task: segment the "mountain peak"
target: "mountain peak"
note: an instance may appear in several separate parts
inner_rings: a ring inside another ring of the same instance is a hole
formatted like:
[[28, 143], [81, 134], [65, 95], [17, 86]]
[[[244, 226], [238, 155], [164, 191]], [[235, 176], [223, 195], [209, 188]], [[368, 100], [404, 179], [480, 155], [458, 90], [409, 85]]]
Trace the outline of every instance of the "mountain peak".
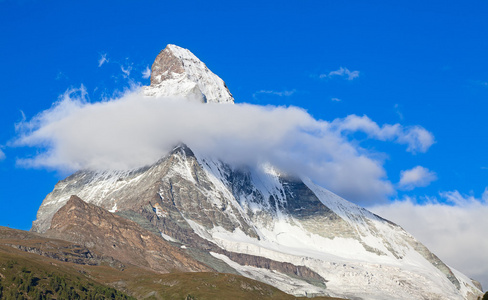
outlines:
[[145, 88], [144, 93], [148, 96], [167, 96], [190, 97], [206, 103], [233, 103], [234, 99], [223, 80], [208, 69], [206, 65], [187, 49], [169, 43], [157, 56], [152, 66], [151, 71], [150, 86]]

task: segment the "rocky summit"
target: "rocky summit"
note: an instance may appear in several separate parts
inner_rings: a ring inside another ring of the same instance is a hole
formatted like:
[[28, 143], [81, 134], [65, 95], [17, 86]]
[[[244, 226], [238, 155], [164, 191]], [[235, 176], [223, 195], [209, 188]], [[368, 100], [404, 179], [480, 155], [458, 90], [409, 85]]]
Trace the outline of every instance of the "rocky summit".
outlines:
[[193, 98], [201, 102], [207, 103], [234, 103], [234, 99], [223, 80], [208, 69], [206, 65], [188, 50], [174, 45], [168, 45], [156, 58], [152, 66], [151, 71], [150, 86], [144, 89], [144, 93], [149, 96], [181, 97], [188, 98]]
[[[206, 270], [238, 274], [272, 285], [289, 294], [300, 296], [332, 296], [355, 299], [477, 299], [481, 294], [481, 288], [465, 275], [448, 266], [412, 236], [400, 227], [336, 195], [306, 178], [281, 173], [268, 163], [257, 167], [235, 166], [211, 156], [198, 153], [181, 143], [154, 164], [140, 169], [125, 171], [80, 171], [59, 182], [42, 203], [32, 227], [33, 231], [61, 239], [80, 242], [82, 246], [129, 263], [164, 273], [174, 269], [191, 271]], [[233, 99], [225, 84], [188, 50], [169, 44], [158, 56], [152, 67], [151, 85], [142, 91], [147, 97], [184, 97], [210, 103], [233, 103]]]

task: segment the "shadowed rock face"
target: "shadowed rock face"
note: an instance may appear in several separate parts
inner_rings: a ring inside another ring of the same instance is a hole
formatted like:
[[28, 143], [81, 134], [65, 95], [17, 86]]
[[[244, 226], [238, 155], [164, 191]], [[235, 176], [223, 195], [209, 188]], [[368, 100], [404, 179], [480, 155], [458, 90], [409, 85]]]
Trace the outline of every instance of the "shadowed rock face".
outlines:
[[68, 202], [54, 216], [50, 228], [46, 233], [46, 237], [58, 238], [78, 243], [86, 247], [115, 258], [123, 262], [165, 273], [172, 271], [194, 272], [199, 271], [210, 271], [211, 269], [193, 259], [178, 249], [154, 234], [142, 228], [136, 223], [111, 213], [101, 208], [85, 202], [76, 196], [71, 196]]

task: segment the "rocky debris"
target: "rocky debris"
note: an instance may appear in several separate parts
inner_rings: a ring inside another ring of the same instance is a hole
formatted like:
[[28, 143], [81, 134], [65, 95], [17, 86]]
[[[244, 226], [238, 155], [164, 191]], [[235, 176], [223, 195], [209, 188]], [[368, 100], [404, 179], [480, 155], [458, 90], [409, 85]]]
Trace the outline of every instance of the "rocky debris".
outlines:
[[53, 217], [50, 229], [45, 233], [47, 237], [63, 239], [81, 244], [85, 247], [115, 258], [123, 262], [157, 271], [163, 273], [174, 271], [191, 272], [211, 271], [208, 267], [194, 260], [179, 249], [169, 244], [161, 238], [142, 228], [136, 223], [111, 213], [104, 209], [85, 202], [76, 196], [71, 196], [68, 202]]
[[86, 265], [100, 265], [100, 260], [93, 259], [95, 256], [87, 249], [78, 245], [73, 245], [69, 247], [57, 249], [60, 252], [50, 252], [42, 250], [40, 247], [31, 247], [22, 245], [8, 244], [4, 244], [10, 246], [16, 249], [30, 253], [38, 254], [39, 255], [49, 257], [60, 261], [69, 262]]

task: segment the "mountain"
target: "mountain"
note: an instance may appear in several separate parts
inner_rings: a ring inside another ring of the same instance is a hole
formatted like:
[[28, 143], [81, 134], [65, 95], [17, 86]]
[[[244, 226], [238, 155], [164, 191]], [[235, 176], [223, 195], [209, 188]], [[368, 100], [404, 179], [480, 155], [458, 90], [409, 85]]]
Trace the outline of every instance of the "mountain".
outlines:
[[[43, 202], [33, 223], [32, 231], [70, 240], [82, 240], [99, 226], [104, 225], [105, 233], [100, 236], [99, 250], [118, 247], [105, 235], [116, 235], [117, 231], [110, 232], [110, 224], [128, 219], [167, 242], [179, 247], [187, 257], [199, 263], [191, 266], [205, 267], [220, 272], [239, 274], [272, 285], [289, 294], [305, 296], [327, 295], [355, 299], [477, 299], [482, 290], [464, 275], [443, 263], [438, 257], [399, 226], [345, 200], [306, 178], [285, 174], [267, 163], [258, 167], [234, 166], [209, 155], [203, 155], [181, 143], [154, 164], [136, 170], [124, 171], [80, 171], [59, 182]], [[158, 56], [152, 67], [151, 86], [143, 88], [144, 95], [154, 97], [187, 97], [203, 102], [233, 104], [233, 99], [225, 84], [189, 51], [169, 44]], [[58, 212], [70, 212], [73, 196], [79, 207], [84, 207], [79, 199], [99, 207], [98, 215], [103, 215], [102, 209], [107, 211], [106, 216], [86, 227], [83, 222], [89, 220], [96, 210], [87, 208], [84, 216], [78, 218], [71, 230], [58, 230], [69, 226], [69, 222], [59, 228]], [[163, 246], [155, 246], [148, 255], [156, 266]], [[145, 251], [142, 243], [131, 243], [123, 251]], [[154, 268], [149, 260], [136, 263], [140, 266]], [[164, 262], [159, 267], [164, 269]]]

